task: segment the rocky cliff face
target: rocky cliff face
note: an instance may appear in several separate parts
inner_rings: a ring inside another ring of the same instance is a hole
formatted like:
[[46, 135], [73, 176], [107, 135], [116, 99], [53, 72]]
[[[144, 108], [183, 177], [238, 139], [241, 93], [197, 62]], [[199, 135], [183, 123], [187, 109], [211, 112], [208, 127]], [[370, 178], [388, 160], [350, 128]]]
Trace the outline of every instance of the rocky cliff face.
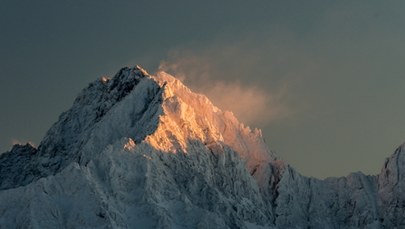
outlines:
[[380, 209], [380, 213], [379, 217], [381, 222], [388, 227], [392, 228], [400, 226], [404, 228], [405, 222], [405, 218], [403, 213], [405, 208], [405, 158], [404, 145], [399, 146], [393, 155], [385, 161], [384, 166], [378, 178], [378, 208]]
[[279, 160], [268, 149], [259, 130], [252, 130], [237, 121], [232, 113], [222, 111], [211, 103], [205, 96], [193, 93], [178, 80], [163, 72], [154, 77], [138, 66], [133, 68], [123, 68], [111, 79], [103, 78], [92, 83], [77, 97], [71, 109], [61, 115], [58, 122], [53, 125], [37, 149], [29, 145], [15, 145], [11, 151], [0, 155], [0, 228], [328, 228], [400, 228], [405, 225], [405, 218], [402, 214], [405, 203], [402, 193], [405, 189], [403, 171], [405, 161], [401, 147], [386, 162], [380, 175], [374, 176], [355, 173], [347, 177], [319, 180], [302, 176], [287, 164]]

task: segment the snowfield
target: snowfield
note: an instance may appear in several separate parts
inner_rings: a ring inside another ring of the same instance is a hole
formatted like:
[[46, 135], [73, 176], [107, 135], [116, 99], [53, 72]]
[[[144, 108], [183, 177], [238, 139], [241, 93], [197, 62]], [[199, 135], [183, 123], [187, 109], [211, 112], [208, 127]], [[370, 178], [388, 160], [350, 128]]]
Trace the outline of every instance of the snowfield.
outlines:
[[303, 176], [285, 162], [279, 160], [266, 146], [260, 130], [253, 130], [239, 122], [231, 112], [222, 111], [216, 107], [203, 95], [194, 93], [175, 78], [162, 71], [153, 77], [138, 66], [132, 68], [122, 68], [111, 80], [104, 77], [92, 83], [79, 94], [70, 110], [64, 112], [48, 132], [37, 149], [30, 145], [15, 145], [11, 151], [0, 155], [0, 228], [220, 228], [405, 228], [405, 165], [404, 146], [400, 146], [392, 156], [386, 160], [380, 174], [373, 176], [355, 173], [345, 177], [320, 180]]

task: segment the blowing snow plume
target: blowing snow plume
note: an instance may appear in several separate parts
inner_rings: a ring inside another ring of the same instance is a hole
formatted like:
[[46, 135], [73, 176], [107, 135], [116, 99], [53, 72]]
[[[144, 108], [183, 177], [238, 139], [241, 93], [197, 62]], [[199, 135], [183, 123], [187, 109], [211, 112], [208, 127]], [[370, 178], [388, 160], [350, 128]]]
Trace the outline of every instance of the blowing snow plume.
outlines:
[[224, 110], [232, 111], [240, 120], [251, 125], [261, 125], [266, 124], [277, 118], [284, 116], [288, 113], [288, 109], [281, 102], [282, 97], [287, 87], [285, 85], [271, 92], [266, 90], [261, 87], [250, 82], [242, 82], [239, 78], [243, 75], [234, 75], [233, 80], [224, 80], [218, 77], [229, 74], [227, 69], [216, 69], [212, 60], [204, 56], [194, 56], [189, 54], [180, 56], [176, 55], [172, 56], [167, 60], [160, 62], [159, 71], [164, 71], [174, 75], [192, 89], [207, 96], [214, 104]]

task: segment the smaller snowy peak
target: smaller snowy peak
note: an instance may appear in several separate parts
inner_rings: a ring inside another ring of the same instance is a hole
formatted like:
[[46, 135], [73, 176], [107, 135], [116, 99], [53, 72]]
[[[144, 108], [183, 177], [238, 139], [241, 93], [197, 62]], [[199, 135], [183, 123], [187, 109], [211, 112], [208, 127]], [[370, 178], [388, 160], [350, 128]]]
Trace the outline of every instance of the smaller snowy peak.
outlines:
[[[37, 165], [33, 159], [37, 156], [38, 150], [33, 146], [29, 143], [23, 145], [17, 144], [13, 146], [11, 150], [0, 155], [0, 190], [15, 186], [16, 183], [27, 183], [34, 180], [35, 176], [39, 173]], [[27, 174], [27, 169], [29, 171]]]
[[379, 176], [379, 181], [381, 188], [386, 188], [388, 184], [397, 186], [396, 185], [400, 182], [402, 182], [405, 188], [405, 144], [399, 146], [392, 155], [388, 158], [386, 160]]
[[380, 219], [385, 228], [403, 228], [405, 224], [405, 219], [403, 216], [403, 210], [405, 207], [405, 197], [403, 194], [405, 191], [405, 145], [403, 144], [395, 150], [394, 154], [387, 158], [381, 171], [378, 177], [378, 194], [379, 198], [378, 201], [379, 211], [381, 212]]

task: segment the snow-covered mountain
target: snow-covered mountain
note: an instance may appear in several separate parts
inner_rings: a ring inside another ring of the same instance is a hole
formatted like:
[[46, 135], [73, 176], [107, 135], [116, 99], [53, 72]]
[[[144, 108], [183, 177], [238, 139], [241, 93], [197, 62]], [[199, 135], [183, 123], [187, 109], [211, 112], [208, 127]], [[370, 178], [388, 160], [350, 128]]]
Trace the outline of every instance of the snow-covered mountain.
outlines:
[[375, 176], [354, 173], [346, 177], [320, 180], [303, 176], [286, 163], [280, 160], [267, 148], [259, 129], [252, 130], [237, 121], [232, 112], [225, 112], [214, 106], [205, 96], [194, 93], [175, 78], [163, 72], [153, 76], [137, 66], [133, 68], [122, 68], [111, 80], [104, 77], [92, 83], [79, 94], [71, 109], [61, 115], [58, 121], [50, 129], [37, 149], [30, 145], [15, 145], [10, 151], [0, 155], [0, 228], [405, 228], [405, 222], [405, 170], [405, 146], [399, 147], [393, 155], [387, 159], [380, 174]]

